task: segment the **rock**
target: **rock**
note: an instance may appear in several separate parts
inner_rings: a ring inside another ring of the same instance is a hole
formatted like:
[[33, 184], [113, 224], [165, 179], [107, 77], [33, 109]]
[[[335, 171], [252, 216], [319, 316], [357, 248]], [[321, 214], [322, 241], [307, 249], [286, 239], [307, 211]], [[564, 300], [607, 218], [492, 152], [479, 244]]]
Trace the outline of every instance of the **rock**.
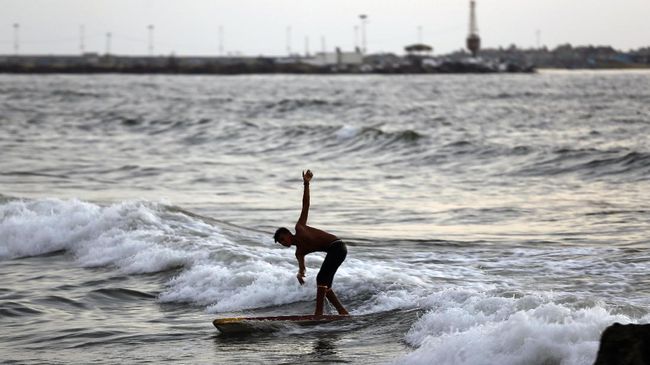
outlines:
[[594, 365], [650, 365], [650, 324], [639, 325], [635, 324], [623, 325], [615, 323], [603, 331], [597, 358]]

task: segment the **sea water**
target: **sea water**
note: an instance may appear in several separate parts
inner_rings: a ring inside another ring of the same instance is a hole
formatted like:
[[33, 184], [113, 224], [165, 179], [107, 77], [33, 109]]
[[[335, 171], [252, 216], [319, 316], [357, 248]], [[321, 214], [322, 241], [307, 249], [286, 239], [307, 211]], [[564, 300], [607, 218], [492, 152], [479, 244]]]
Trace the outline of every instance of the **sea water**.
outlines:
[[[650, 198], [650, 72], [543, 72], [532, 75], [302, 76], [0, 75], [0, 353], [5, 363], [248, 363], [541, 364], [591, 364], [595, 360], [600, 334], [610, 323], [650, 323]], [[316, 327], [287, 327], [275, 332], [233, 336], [221, 335], [210, 323], [216, 317], [308, 314], [314, 310], [315, 278], [324, 254], [307, 255], [307, 284], [299, 286], [294, 252], [273, 242], [272, 232], [281, 225], [292, 229], [300, 212], [302, 193], [301, 170], [312, 169], [310, 224], [335, 234], [347, 242], [349, 253], [334, 280], [334, 288], [355, 319]]]

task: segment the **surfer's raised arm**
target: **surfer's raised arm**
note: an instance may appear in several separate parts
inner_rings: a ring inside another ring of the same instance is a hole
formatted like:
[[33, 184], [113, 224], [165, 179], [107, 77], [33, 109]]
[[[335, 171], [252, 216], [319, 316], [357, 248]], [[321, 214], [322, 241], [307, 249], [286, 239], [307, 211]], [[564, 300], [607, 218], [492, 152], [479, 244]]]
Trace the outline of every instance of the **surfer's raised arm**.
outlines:
[[304, 188], [302, 204], [302, 210], [297, 224], [306, 225], [310, 203], [309, 186], [310, 181], [313, 177], [313, 173], [309, 170], [302, 173], [304, 185]]

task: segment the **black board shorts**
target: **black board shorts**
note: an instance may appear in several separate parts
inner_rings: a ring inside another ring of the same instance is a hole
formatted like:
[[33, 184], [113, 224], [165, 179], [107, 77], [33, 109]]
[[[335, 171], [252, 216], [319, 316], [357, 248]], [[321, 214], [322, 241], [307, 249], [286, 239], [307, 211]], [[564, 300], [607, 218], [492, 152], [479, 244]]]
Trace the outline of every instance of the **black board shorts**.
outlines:
[[337, 270], [347, 256], [347, 248], [345, 244], [342, 240], [335, 240], [326, 251], [327, 253], [316, 279], [319, 286], [326, 286], [331, 289], [334, 276]]

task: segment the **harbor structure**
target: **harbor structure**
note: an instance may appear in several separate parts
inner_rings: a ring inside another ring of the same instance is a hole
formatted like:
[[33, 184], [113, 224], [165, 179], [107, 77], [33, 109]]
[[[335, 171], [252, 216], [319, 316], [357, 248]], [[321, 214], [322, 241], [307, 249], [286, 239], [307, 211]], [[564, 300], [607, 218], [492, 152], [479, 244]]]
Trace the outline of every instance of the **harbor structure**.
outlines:
[[362, 66], [364, 56], [359, 48], [357, 48], [352, 52], [343, 51], [337, 47], [334, 52], [321, 52], [317, 53], [312, 57], [307, 57], [299, 61], [303, 63], [321, 67], [335, 67], [340, 70], [344, 70], [350, 68], [357, 68]]
[[469, 33], [466, 42], [467, 49], [470, 51], [473, 57], [476, 57], [481, 46], [481, 41], [480, 37], [478, 33], [478, 29], [476, 17], [476, 7], [475, 0], [470, 0], [470, 10]]

